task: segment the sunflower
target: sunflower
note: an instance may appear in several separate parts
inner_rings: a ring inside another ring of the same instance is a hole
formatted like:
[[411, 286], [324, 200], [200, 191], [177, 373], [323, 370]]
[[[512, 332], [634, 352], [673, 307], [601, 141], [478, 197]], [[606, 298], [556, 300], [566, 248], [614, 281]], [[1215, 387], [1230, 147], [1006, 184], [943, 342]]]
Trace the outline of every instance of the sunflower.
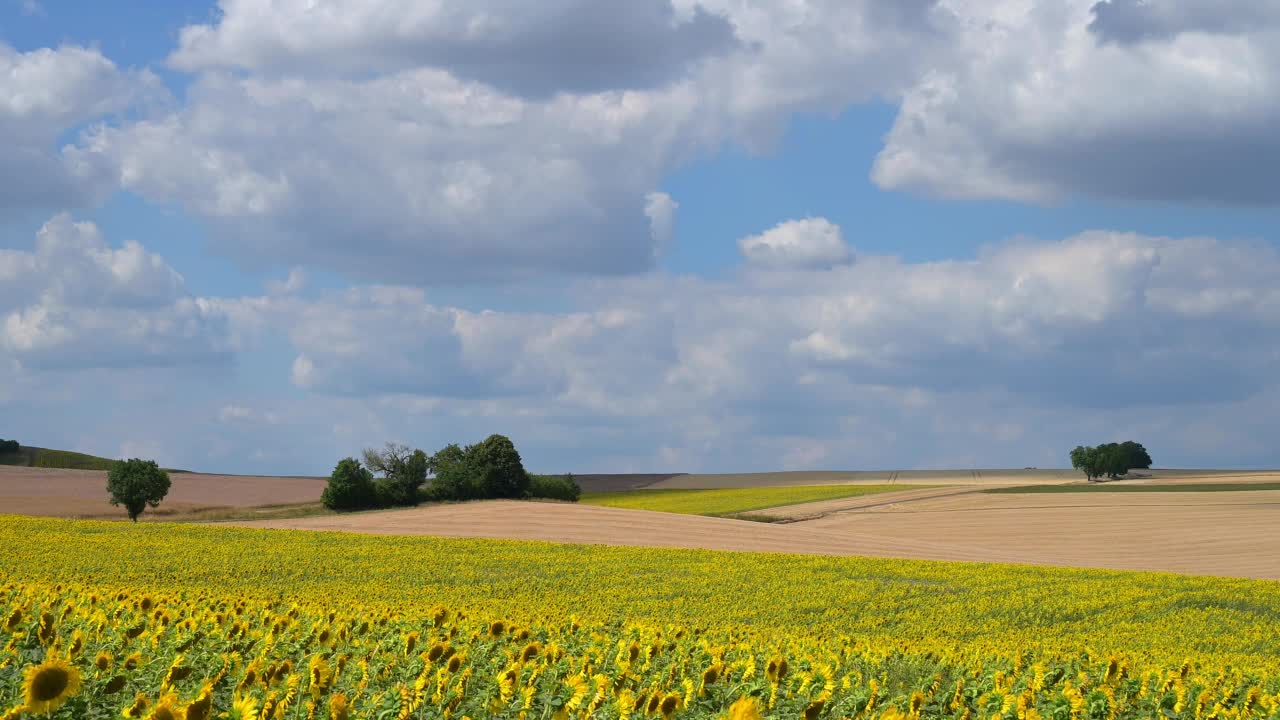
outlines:
[[658, 708], [664, 718], [669, 719], [680, 706], [682, 699], [681, 695], [673, 692], [662, 698]]
[[103, 651], [97, 654], [94, 660], [94, 664], [99, 670], [104, 672], [110, 669], [114, 659], [111, 653]]
[[737, 701], [730, 707], [729, 714], [729, 720], [763, 720], [756, 699], [749, 696], [744, 696]]
[[123, 675], [117, 675], [110, 680], [102, 689], [102, 694], [114, 694], [123, 689], [128, 679]]
[[520, 660], [526, 662], [535, 658], [541, 651], [541, 645], [536, 642], [531, 642], [522, 649], [520, 656]]
[[826, 704], [823, 700], [815, 700], [808, 705], [803, 712], [803, 720], [816, 720], [821, 714]]
[[196, 699], [186, 707], [183, 716], [184, 720], [208, 720], [212, 715], [212, 702], [213, 688], [212, 683], [206, 680], [202, 685], [201, 689]]
[[32, 713], [47, 713], [53, 711], [79, 692], [81, 684], [81, 676], [77, 669], [59, 658], [50, 656], [42, 664], [27, 668], [24, 678], [25, 708]]
[[496, 638], [501, 636], [504, 632], [506, 628], [504, 623], [501, 621], [493, 621], [488, 628], [488, 633], [490, 637]]
[[134, 719], [141, 718], [149, 704], [146, 694], [138, 693], [133, 703], [129, 707], [124, 709], [121, 714], [125, 718]]
[[146, 720], [181, 720], [182, 714], [178, 708], [176, 695], [171, 694], [167, 694], [159, 700], [146, 717]]
[[346, 696], [342, 693], [336, 693], [330, 698], [329, 709], [330, 720], [349, 720], [349, 704]]
[[230, 720], [257, 720], [258, 716], [258, 708], [257, 701], [249, 695], [235, 697], [230, 712], [227, 716]]
[[13, 632], [24, 617], [20, 608], [14, 608], [12, 612], [6, 620], [4, 626], [6, 631]]

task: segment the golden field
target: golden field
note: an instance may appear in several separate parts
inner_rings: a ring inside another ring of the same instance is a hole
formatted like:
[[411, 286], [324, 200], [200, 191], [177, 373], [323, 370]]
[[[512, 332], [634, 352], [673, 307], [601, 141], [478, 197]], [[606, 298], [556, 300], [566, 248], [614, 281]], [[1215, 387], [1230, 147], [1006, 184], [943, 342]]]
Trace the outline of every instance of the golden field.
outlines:
[[388, 537], [162, 524], [129, 524], [0, 516], [0, 717], [153, 718], [637, 718], [683, 717], [1104, 719], [1277, 717], [1280, 710], [1280, 584], [1265, 581], [1002, 565], [571, 545], [532, 542]]
[[903, 490], [899, 485], [794, 485], [789, 486], [706, 489], [645, 489], [617, 492], [584, 493], [579, 500], [585, 504], [673, 513], [715, 516], [725, 516], [782, 506], [870, 495]]

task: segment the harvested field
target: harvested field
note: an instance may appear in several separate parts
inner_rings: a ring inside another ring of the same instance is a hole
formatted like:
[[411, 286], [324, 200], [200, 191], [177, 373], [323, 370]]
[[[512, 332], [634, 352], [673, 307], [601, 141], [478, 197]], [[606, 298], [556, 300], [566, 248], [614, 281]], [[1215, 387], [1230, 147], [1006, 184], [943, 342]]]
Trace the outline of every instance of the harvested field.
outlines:
[[[170, 473], [172, 486], [168, 495], [157, 509], [148, 508], [142, 518], [166, 518], [226, 508], [273, 507], [317, 502], [326, 484], [324, 479], [217, 475], [190, 473]], [[123, 508], [111, 506], [106, 495], [106, 471], [51, 469], [0, 465], [0, 508], [3, 512], [28, 515], [91, 518], [126, 518], [127, 514]]]
[[792, 506], [787, 510], [799, 517], [811, 516], [827, 502], [864, 503], [861, 507], [826, 508], [827, 515], [811, 520], [781, 524], [557, 503], [481, 502], [362, 514], [237, 523], [245, 526], [345, 531], [377, 534], [530, 539], [577, 543], [975, 561], [1163, 571], [1280, 580], [1280, 491], [1027, 496], [986, 494], [963, 488], [941, 488]]

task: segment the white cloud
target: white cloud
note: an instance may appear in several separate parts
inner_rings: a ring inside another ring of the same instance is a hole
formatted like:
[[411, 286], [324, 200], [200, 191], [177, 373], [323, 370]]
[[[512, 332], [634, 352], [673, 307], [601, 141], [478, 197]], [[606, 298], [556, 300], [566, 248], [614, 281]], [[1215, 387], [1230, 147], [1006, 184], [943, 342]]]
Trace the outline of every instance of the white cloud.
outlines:
[[65, 213], [50, 220], [38, 231], [34, 251], [0, 251], [0, 328], [0, 360], [7, 352], [14, 361], [31, 368], [79, 368], [223, 362], [229, 353], [227, 319], [188, 294], [183, 279], [162, 258], [129, 241], [118, 249], [109, 246], [93, 223], [75, 222]]
[[106, 157], [72, 146], [57, 150], [62, 134], [122, 109], [158, 91], [158, 80], [150, 72], [123, 72], [96, 50], [73, 46], [19, 52], [0, 41], [0, 135], [5, 139], [0, 145], [0, 214], [20, 208], [63, 208], [94, 203], [116, 187], [116, 170]]
[[[935, 467], [954, 463], [1060, 466], [1063, 447], [1131, 434], [1170, 462], [1240, 464], [1277, 462], [1268, 439], [1280, 390], [1272, 371], [1280, 356], [1280, 253], [1267, 245], [1095, 231], [1052, 242], [1023, 239], [991, 245], [973, 259], [911, 263], [871, 254], [837, 267], [757, 269], [750, 263], [721, 281], [653, 273], [626, 279], [581, 282], [562, 299], [583, 309], [550, 313], [472, 311], [435, 303], [422, 288], [362, 286], [305, 297], [293, 294], [191, 299], [170, 287], [176, 299], [69, 313], [46, 285], [8, 314], [2, 361], [19, 361], [0, 405], [31, 419], [33, 433], [59, 417], [70, 440], [100, 436], [106, 453], [136, 438], [160, 437], [171, 464], [217, 469], [323, 472], [341, 455], [393, 437], [429, 448], [498, 431], [512, 435], [535, 468], [576, 470], [728, 470], [791, 467]], [[220, 351], [296, 387], [270, 397], [228, 402], [227, 398], [257, 396], [226, 376], [212, 383], [162, 368]], [[109, 285], [117, 276], [92, 228], [61, 219], [48, 230], [94, 259], [88, 284]], [[90, 398], [127, 408], [128, 434], [96, 415], [57, 411]], [[121, 338], [120, 328], [140, 323], [174, 331], [157, 333], [158, 357]], [[58, 374], [58, 367], [101, 366], [104, 352], [115, 369]], [[206, 319], [193, 335], [175, 331], [193, 316]], [[1232, 435], [1194, 434], [1215, 423], [1235, 429]], [[200, 443], [175, 435], [178, 426], [199, 428]], [[146, 372], [121, 385], [127, 368]]]
[[698, 116], [696, 89], [682, 84], [660, 92], [567, 96], [536, 103], [509, 97], [433, 70], [412, 70], [362, 81], [240, 78], [206, 74], [189, 91], [187, 109], [125, 128], [103, 130], [88, 140], [88, 148], [119, 160], [125, 185], [155, 201], [174, 201], [220, 228], [219, 247], [239, 257], [331, 269], [379, 281], [430, 284], [557, 273], [615, 273], [647, 268], [656, 252], [646, 197], [666, 170], [698, 145], [712, 140], [711, 119]]
[[587, 92], [660, 86], [686, 75], [700, 59], [730, 51], [736, 43], [730, 23], [699, 8], [677, 16], [670, 0], [634, 0], [624, 3], [600, 3], [593, 0], [547, 0], [535, 4], [516, 0], [486, 0], [450, 6], [399, 0], [377, 3], [360, 0], [220, 0], [218, 22], [184, 27], [170, 64], [185, 70], [231, 67], [302, 74], [384, 72], [424, 67], [447, 69], [459, 78], [480, 81], [516, 95], [547, 97], [560, 91]]
[[739, 250], [748, 261], [759, 266], [773, 268], [800, 268], [821, 269], [852, 262], [852, 254], [839, 227], [824, 218], [806, 218], [786, 221], [760, 234], [747, 237], [739, 240]]
[[932, 67], [903, 96], [899, 113], [871, 175], [880, 187], [962, 198], [992, 197], [1035, 202], [1052, 202], [1083, 194], [1107, 199], [1236, 205], [1274, 205], [1280, 202], [1280, 142], [1272, 129], [1280, 119], [1280, 41], [1280, 9], [1273, 3], [1150, 2], [1073, 0], [1062, 2], [952, 0], [960, 21], [950, 62]]

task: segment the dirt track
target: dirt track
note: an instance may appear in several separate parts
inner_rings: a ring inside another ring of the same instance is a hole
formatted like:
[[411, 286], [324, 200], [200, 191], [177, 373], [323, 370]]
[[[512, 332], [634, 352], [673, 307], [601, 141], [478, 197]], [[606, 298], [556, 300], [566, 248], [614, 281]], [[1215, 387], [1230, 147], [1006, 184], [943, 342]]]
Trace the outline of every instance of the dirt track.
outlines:
[[816, 520], [777, 524], [581, 505], [497, 501], [364, 514], [239, 523], [248, 526], [390, 534], [512, 538], [600, 544], [1000, 562], [1163, 571], [1272, 579], [1280, 579], [1280, 491], [1193, 493], [1000, 495], [973, 493], [914, 499], [833, 513]]
[[[106, 490], [106, 475], [105, 471], [65, 470], [8, 466], [0, 466], [0, 512], [34, 515], [89, 518], [122, 518], [128, 516], [123, 509], [109, 505]], [[327, 482], [321, 479], [212, 475], [189, 473], [171, 473], [171, 489], [159, 508], [146, 510], [148, 515], [159, 516], [217, 508], [244, 508], [317, 502]]]

